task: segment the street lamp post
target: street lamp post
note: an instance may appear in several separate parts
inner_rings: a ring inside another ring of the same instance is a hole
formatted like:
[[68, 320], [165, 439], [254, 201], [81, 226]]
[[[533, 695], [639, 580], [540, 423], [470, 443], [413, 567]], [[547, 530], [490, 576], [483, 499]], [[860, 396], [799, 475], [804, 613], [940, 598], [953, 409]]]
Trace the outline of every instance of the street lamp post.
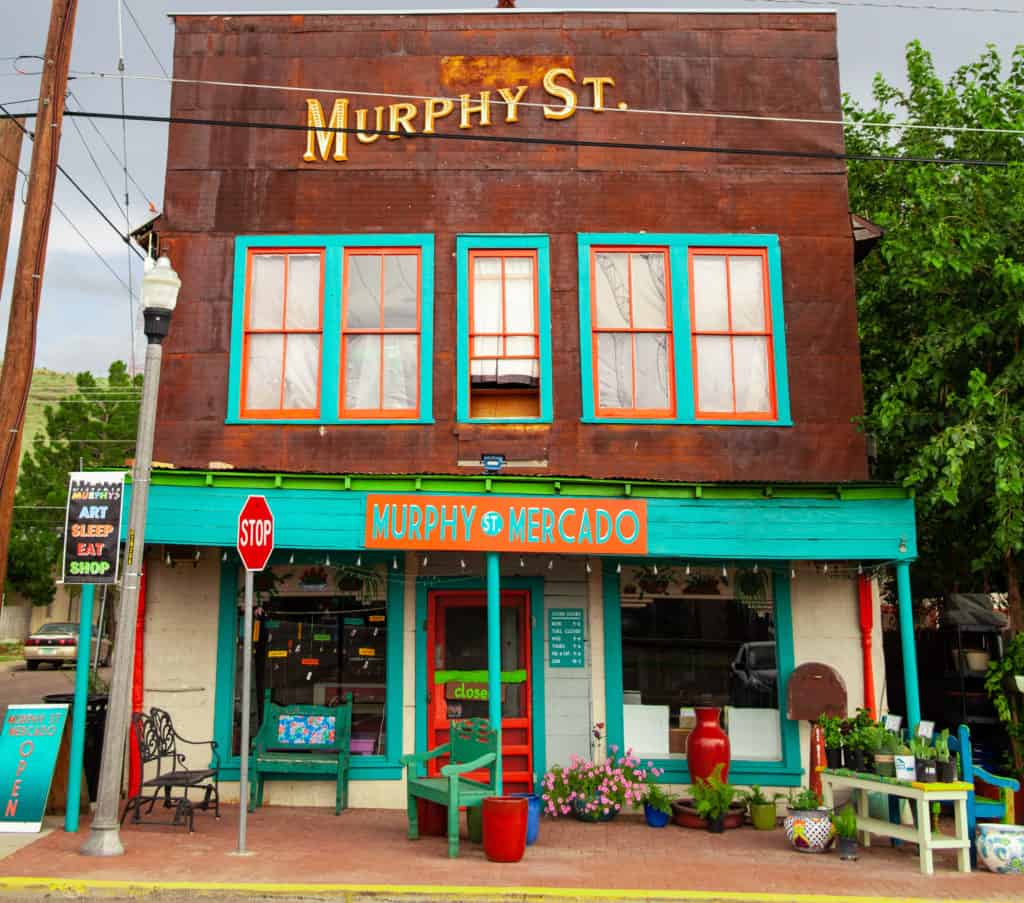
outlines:
[[147, 257], [142, 285], [142, 298], [147, 341], [143, 393], [138, 424], [135, 456], [132, 478], [132, 491], [117, 631], [102, 753], [96, 809], [89, 836], [80, 851], [85, 855], [102, 856], [122, 855], [124, 851], [119, 835], [120, 794], [125, 744], [129, 727], [131, 682], [133, 674], [139, 587], [143, 562], [144, 536], [148, 499], [157, 396], [162, 354], [162, 343], [167, 334], [181, 282], [165, 256], [155, 262]]

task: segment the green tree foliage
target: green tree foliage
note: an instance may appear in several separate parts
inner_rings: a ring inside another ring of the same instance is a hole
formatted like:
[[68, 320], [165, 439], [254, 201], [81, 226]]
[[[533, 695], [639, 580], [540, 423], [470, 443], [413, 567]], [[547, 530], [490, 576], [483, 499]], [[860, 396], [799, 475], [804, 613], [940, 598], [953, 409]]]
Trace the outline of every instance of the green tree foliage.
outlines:
[[61, 563], [62, 539], [69, 472], [80, 470], [123, 469], [134, 451], [142, 376], [129, 377], [125, 363], [118, 361], [110, 366], [106, 385], [102, 385], [88, 372], [76, 376], [77, 391], [45, 410], [45, 430], [37, 435], [22, 461], [15, 501], [15, 512], [9, 548], [7, 578], [8, 588], [23, 595], [36, 605], [47, 604], [53, 600], [55, 592], [54, 580]]
[[[1023, 630], [1019, 568], [1024, 541], [1024, 355], [1020, 344], [1024, 327], [1024, 135], [993, 131], [954, 131], [962, 127], [1001, 130], [1024, 130], [1024, 45], [1016, 48], [1007, 71], [991, 45], [978, 61], [962, 67], [945, 83], [937, 75], [930, 55], [915, 41], [908, 46], [906, 92], [875, 77], [872, 109], [864, 109], [846, 98], [848, 152], [1006, 162], [1005, 168], [870, 162], [850, 162], [850, 207], [887, 230], [877, 249], [858, 267], [857, 284], [866, 405], [865, 430], [878, 436], [880, 478], [900, 480], [917, 490], [921, 559], [914, 579], [921, 592], [1004, 589], [1010, 593], [1012, 625]], [[949, 131], [874, 128], [859, 123], [898, 121], [945, 126]]]

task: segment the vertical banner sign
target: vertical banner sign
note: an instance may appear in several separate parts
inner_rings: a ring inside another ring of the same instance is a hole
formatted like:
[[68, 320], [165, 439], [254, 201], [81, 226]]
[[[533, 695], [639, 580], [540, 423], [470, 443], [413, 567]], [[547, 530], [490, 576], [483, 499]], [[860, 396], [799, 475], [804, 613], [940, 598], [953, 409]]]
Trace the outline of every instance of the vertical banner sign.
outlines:
[[582, 608], [558, 608], [549, 610], [549, 659], [551, 668], [584, 668], [584, 613]]
[[50, 705], [10, 705], [5, 715], [0, 740], [0, 832], [13, 833], [31, 833], [40, 831], [68, 710], [66, 704]]
[[70, 474], [64, 541], [63, 582], [69, 584], [115, 584], [118, 578], [119, 547], [125, 473], [121, 472], [75, 472]]

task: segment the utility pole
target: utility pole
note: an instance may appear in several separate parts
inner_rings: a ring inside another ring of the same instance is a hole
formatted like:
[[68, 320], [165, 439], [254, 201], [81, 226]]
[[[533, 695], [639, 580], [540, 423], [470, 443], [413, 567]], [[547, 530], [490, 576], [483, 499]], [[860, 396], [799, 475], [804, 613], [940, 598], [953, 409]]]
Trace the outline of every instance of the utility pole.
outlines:
[[58, 156], [77, 0], [53, 0], [36, 114], [36, 128], [17, 265], [12, 292], [7, 336], [0, 382], [3, 388], [0, 398], [0, 589], [5, 583], [8, 548], [24, 420], [33, 371], [38, 319], [49, 227], [57, 169]]

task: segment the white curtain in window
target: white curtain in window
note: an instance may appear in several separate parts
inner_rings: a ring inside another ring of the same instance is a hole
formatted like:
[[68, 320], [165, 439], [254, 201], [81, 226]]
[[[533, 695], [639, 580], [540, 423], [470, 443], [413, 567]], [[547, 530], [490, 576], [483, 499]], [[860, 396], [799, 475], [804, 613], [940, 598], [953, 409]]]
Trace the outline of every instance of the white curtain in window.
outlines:
[[627, 333], [598, 333], [598, 389], [599, 407], [607, 409], [627, 409], [633, 407], [632, 388], [632, 335]]
[[380, 364], [381, 342], [379, 335], [356, 335], [345, 336], [345, 390], [344, 407], [349, 410], [359, 410], [378, 409], [380, 405]]
[[245, 366], [246, 382], [244, 407], [249, 410], [276, 410], [280, 409], [281, 379], [281, 369], [284, 344], [284, 337], [280, 334], [256, 334], [248, 336]]
[[407, 254], [405, 255], [387, 255], [384, 259], [384, 327], [399, 329], [414, 329], [418, 327], [418, 257]]
[[249, 314], [248, 329], [281, 329], [283, 316], [285, 281], [285, 255], [256, 254], [251, 259]]
[[758, 256], [731, 256], [729, 260], [733, 326], [733, 332], [765, 332], [765, 313], [762, 258]]
[[381, 327], [380, 293], [381, 289], [381, 257], [377, 255], [353, 254], [348, 257], [348, 272], [345, 327], [356, 329], [372, 329]]
[[408, 410], [417, 408], [418, 366], [418, 336], [407, 334], [383, 335], [383, 387], [381, 408], [387, 410]]
[[726, 258], [723, 256], [699, 254], [692, 258], [694, 311], [694, 326], [697, 331], [728, 331], [729, 327], [728, 295], [726, 277]]
[[287, 410], [291, 409], [306, 410], [317, 408], [320, 347], [320, 334], [293, 333], [286, 336], [285, 378], [283, 408]]
[[670, 406], [670, 396], [668, 382], [668, 342], [666, 334], [652, 333], [636, 333], [635, 338], [636, 376], [636, 408], [643, 410], [667, 410]]
[[295, 254], [288, 257], [288, 285], [286, 318], [284, 324], [286, 329], [305, 329], [318, 330], [320, 326], [320, 255]]
[[768, 341], [766, 337], [758, 336], [736, 336], [733, 340], [734, 363], [736, 386], [736, 412], [766, 413], [771, 411], [771, 397], [769, 381], [768, 352]]
[[654, 254], [631, 254], [632, 294], [634, 324], [635, 328], [665, 328], [668, 324], [666, 283], [665, 276], [665, 256], [661, 253]]
[[697, 336], [698, 409], [707, 412], [733, 412], [732, 377], [730, 353], [730, 338], [726, 336]]
[[627, 253], [598, 253], [596, 257], [596, 263], [594, 268], [596, 308], [596, 327], [601, 328], [628, 328], [630, 324], [630, 315], [628, 273], [629, 267]]

